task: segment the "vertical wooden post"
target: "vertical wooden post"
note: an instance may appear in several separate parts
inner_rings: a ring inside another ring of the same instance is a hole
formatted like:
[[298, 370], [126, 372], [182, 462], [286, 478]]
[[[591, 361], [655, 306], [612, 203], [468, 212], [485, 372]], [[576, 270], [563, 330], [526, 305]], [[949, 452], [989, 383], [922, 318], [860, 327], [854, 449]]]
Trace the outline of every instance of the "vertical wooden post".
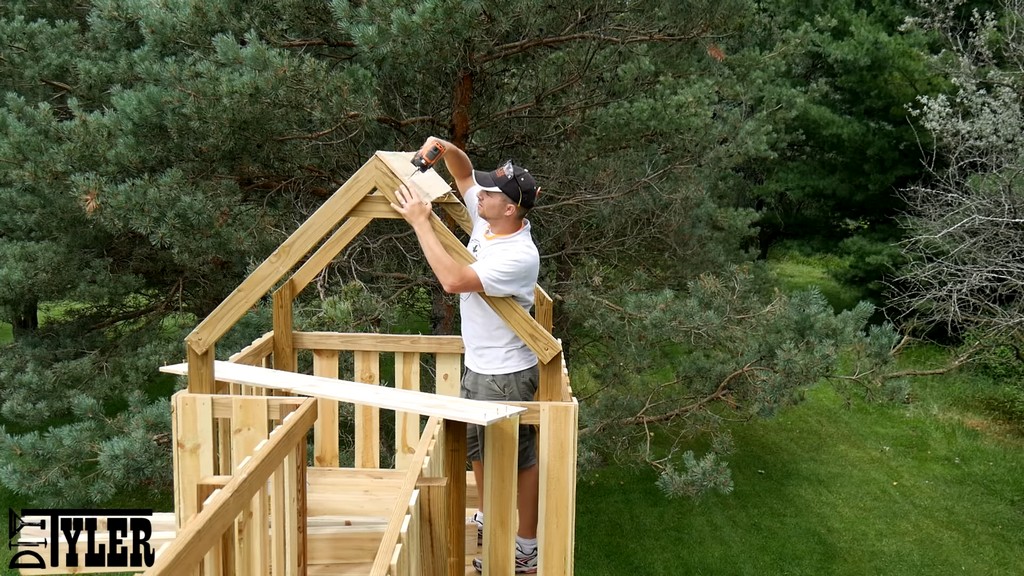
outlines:
[[563, 397], [565, 392], [563, 384], [562, 371], [562, 352], [559, 352], [546, 363], [541, 363], [539, 367], [539, 385], [536, 399], [539, 401], [562, 401], [567, 399]]
[[284, 550], [285, 558], [285, 576], [305, 576], [305, 532], [306, 528], [305, 517], [305, 471], [306, 467], [305, 456], [305, 443], [301, 442], [295, 450], [285, 458], [283, 469], [284, 473], [284, 488], [287, 499], [285, 509], [285, 518], [286, 538]]
[[429, 478], [417, 483], [417, 487], [421, 492], [420, 505], [420, 523], [422, 539], [420, 550], [420, 565], [422, 569], [422, 576], [444, 576], [448, 574], [446, 554], [449, 546], [447, 541], [448, 515], [448, 507], [445, 493], [447, 488], [448, 478]]
[[[338, 401], [319, 398], [317, 402], [317, 410], [318, 414], [314, 429], [314, 465], [318, 467], [338, 467], [340, 459], [339, 454], [339, 426]], [[314, 375], [330, 378], [339, 378], [339, 352], [334, 350], [313, 350]]]
[[273, 295], [273, 309], [272, 314], [274, 334], [274, 369], [293, 372], [297, 371], [297, 360], [293, 342], [293, 302], [294, 296], [292, 284], [289, 280], [283, 284]]
[[295, 509], [297, 541], [297, 576], [306, 576], [308, 565], [307, 553], [308, 549], [307, 542], [307, 528], [308, 523], [307, 516], [307, 477], [306, 442], [300, 442], [296, 447], [295, 453], [296, 471], [295, 479], [296, 483], [296, 502]]
[[536, 321], [548, 332], [551, 333], [553, 326], [553, 303], [551, 299], [538, 284], [535, 288], [535, 294], [534, 313]]
[[201, 353], [196, 351], [192, 346], [186, 343], [186, 350], [188, 366], [188, 391], [192, 393], [205, 394], [215, 394], [214, 369], [215, 350], [213, 346], [209, 347], [206, 351]]
[[[192, 394], [182, 390], [172, 397], [172, 414], [173, 464], [176, 525], [179, 530], [200, 511], [197, 496], [197, 487], [202, 479], [214, 473], [214, 443], [212, 401], [209, 396]], [[187, 573], [194, 574], [200, 573], [197, 569]]]
[[436, 355], [436, 383], [435, 392], [440, 395], [457, 397], [460, 395], [461, 375], [461, 354], [448, 354], [440, 353]]
[[[420, 437], [419, 424], [419, 414], [397, 411], [395, 415], [395, 469], [408, 469], [409, 462], [414, 454]], [[420, 354], [415, 352], [395, 353], [395, 384], [397, 389], [414, 390], [418, 391], [420, 387]]]
[[[568, 396], [564, 388], [562, 376], [562, 352], [559, 352], [546, 363], [542, 362], [540, 366], [539, 385], [537, 395], [537, 401], [568, 401]], [[538, 285], [535, 289], [534, 315], [536, 320], [548, 333], [552, 333], [553, 323], [553, 302], [549, 295]]]
[[467, 457], [466, 424], [460, 421], [444, 420], [444, 466], [447, 479], [446, 513], [447, 569], [448, 576], [465, 576], [466, 486], [466, 467]]
[[538, 450], [539, 472], [542, 480], [539, 498], [539, 512], [540, 522], [538, 528], [539, 556], [538, 560], [539, 572], [543, 574], [572, 574], [574, 567], [574, 555], [576, 484], [576, 442], [578, 422], [578, 405], [574, 402], [561, 404], [543, 404], [540, 409], [541, 428], [544, 432]]
[[[237, 573], [257, 575], [262, 574], [262, 568], [266, 563], [262, 561], [267, 550], [265, 542], [267, 510], [265, 491], [260, 490], [252, 499], [249, 506], [242, 511], [235, 523], [235, 560]], [[237, 473], [237, 468], [245, 459], [253, 454], [257, 445], [268, 437], [267, 401], [263, 398], [246, 398], [234, 397], [232, 401], [232, 444], [233, 474]]]
[[214, 474], [213, 433], [213, 422], [212, 401], [209, 396], [192, 394], [182, 391], [173, 395], [172, 410], [172, 435], [175, 448], [173, 455], [176, 521], [178, 528], [182, 528], [200, 509], [196, 500], [197, 486], [203, 478]]
[[[379, 408], [370, 406], [356, 405], [355, 431], [355, 468], [380, 468], [380, 421]], [[371, 385], [379, 385], [379, 352], [354, 351], [354, 363], [355, 381]]]
[[288, 501], [285, 483], [286, 474], [288, 474], [288, 462], [287, 457], [271, 476], [271, 496], [270, 525], [272, 537], [270, 553], [270, 573], [275, 576], [288, 574], [286, 558], [286, 549], [289, 536], [288, 531], [289, 527], [286, 520]]
[[517, 494], [518, 452], [518, 436], [519, 416], [517, 414], [490, 424], [486, 429], [484, 443], [484, 508], [486, 515], [484, 526], [484, 547], [483, 560], [484, 576], [513, 576], [515, 566], [515, 525]]

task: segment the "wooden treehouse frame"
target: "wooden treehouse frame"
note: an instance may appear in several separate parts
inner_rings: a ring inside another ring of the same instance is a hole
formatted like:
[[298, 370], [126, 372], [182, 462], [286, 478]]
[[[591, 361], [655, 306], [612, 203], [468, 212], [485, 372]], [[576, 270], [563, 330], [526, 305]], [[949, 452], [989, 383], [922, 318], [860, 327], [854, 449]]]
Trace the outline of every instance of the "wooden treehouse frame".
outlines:
[[[474, 572], [468, 560], [482, 553], [486, 574], [513, 574], [518, 425], [538, 425], [539, 497], [539, 574], [562, 576], [573, 574], [578, 404], [572, 396], [560, 342], [551, 335], [552, 300], [537, 286], [533, 317], [509, 298], [484, 298], [537, 355], [541, 364], [537, 400], [506, 405], [458, 398], [463, 346], [459, 336], [311, 333], [293, 329], [293, 300], [373, 219], [401, 217], [389, 206], [411, 169], [411, 153], [377, 152], [206, 318], [186, 338], [187, 363], [160, 368], [164, 372], [187, 375], [189, 387], [173, 396], [175, 525], [167, 534], [155, 528], [153, 542], [163, 544], [146, 575], [195, 574], [221, 576], [332, 574], [455, 576]], [[465, 518], [478, 504], [466, 466], [465, 425], [487, 425], [484, 498], [487, 515], [483, 550], [477, 550], [476, 527]], [[273, 330], [224, 361], [215, 361], [215, 345], [250, 308], [272, 292]], [[416, 176], [414, 185], [469, 232], [468, 212], [440, 176], [432, 171]], [[339, 468], [339, 401], [355, 405], [355, 468]], [[395, 411], [395, 468], [380, 467], [380, 409]], [[472, 262], [471, 254], [434, 213], [431, 224], [448, 252], [460, 263]], [[381, 356], [394, 355], [395, 388], [380, 386]], [[435, 374], [435, 393], [419, 392], [422, 356]], [[353, 355], [353, 381], [339, 379], [340, 354]], [[298, 351], [312, 352], [313, 374], [298, 374]], [[307, 466], [307, 432], [313, 431], [312, 466]]]

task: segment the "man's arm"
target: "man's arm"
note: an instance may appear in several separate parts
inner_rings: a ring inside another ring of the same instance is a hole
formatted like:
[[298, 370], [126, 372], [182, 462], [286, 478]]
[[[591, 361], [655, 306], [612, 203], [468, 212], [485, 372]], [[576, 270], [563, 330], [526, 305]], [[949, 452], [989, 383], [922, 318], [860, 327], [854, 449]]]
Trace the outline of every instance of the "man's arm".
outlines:
[[483, 286], [477, 273], [470, 266], [458, 264], [444, 248], [433, 229], [430, 220], [433, 206], [428, 202], [423, 202], [403, 184], [396, 192], [400, 205], [391, 204], [391, 207], [401, 214], [406, 221], [410, 223], [417, 237], [428, 263], [446, 292], [451, 293], [483, 292]]
[[433, 137], [429, 137], [424, 144], [421, 150], [426, 150], [435, 142], [442, 144], [446, 150], [440, 157], [444, 159], [446, 167], [448, 171], [454, 179], [460, 195], [464, 197], [467, 190], [476, 183], [473, 177], [473, 168], [471, 162], [465, 152], [449, 142]]

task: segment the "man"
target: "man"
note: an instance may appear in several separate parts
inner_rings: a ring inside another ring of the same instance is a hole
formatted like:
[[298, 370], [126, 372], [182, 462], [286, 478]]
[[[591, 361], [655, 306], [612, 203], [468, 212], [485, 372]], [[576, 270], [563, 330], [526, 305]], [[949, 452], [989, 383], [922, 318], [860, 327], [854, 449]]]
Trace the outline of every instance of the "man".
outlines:
[[[444, 249], [430, 224], [431, 204], [423, 201], [403, 184], [397, 192], [399, 205], [391, 204], [413, 228], [429, 265], [446, 292], [459, 294], [466, 367], [461, 383], [461, 396], [470, 399], [508, 401], [530, 401], [534, 399], [539, 377], [537, 357], [482, 298], [481, 294], [513, 297], [526, 311], [532, 307], [539, 270], [539, 253], [532, 239], [530, 223], [524, 218], [536, 201], [540, 189], [529, 172], [508, 162], [491, 172], [475, 171], [467, 155], [450, 143], [430, 137], [421, 149], [425, 152], [437, 142], [444, 146], [442, 158], [466, 204], [474, 226], [468, 247], [477, 260], [469, 265], [458, 264]], [[519, 522], [516, 540], [516, 573], [535, 573], [537, 569], [537, 541], [539, 469], [536, 456], [536, 439], [533, 427], [521, 426], [519, 432], [518, 508]], [[467, 453], [472, 464], [482, 508], [473, 516], [481, 539], [483, 520], [483, 427], [471, 425], [467, 427]], [[480, 558], [473, 560], [476, 570], [483, 572]]]

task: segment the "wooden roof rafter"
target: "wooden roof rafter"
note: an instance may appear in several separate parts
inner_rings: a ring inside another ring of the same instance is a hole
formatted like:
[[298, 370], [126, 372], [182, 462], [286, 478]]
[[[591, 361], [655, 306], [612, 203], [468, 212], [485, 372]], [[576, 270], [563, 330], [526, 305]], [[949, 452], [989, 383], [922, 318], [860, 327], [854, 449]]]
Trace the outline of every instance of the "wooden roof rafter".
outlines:
[[[468, 213], [443, 179], [433, 169], [424, 174], [415, 173], [411, 168], [412, 153], [378, 151], [297, 229], [186, 337], [190, 360], [202, 358], [208, 367], [214, 360], [207, 353], [240, 318], [278, 283], [288, 271], [298, 268], [279, 288], [289, 301], [304, 289], [374, 218], [401, 218], [389, 205], [397, 200], [394, 193], [400, 184], [407, 183], [415, 176], [413, 186], [424, 197], [439, 205], [468, 231], [469, 225]], [[561, 345], [546, 329], [510, 298], [497, 298], [484, 295], [486, 301], [546, 364], [561, 352]], [[435, 213], [432, 217], [432, 225], [446, 249], [459, 264], [473, 263], [473, 257]], [[207, 369], [196, 367], [197, 375]]]

